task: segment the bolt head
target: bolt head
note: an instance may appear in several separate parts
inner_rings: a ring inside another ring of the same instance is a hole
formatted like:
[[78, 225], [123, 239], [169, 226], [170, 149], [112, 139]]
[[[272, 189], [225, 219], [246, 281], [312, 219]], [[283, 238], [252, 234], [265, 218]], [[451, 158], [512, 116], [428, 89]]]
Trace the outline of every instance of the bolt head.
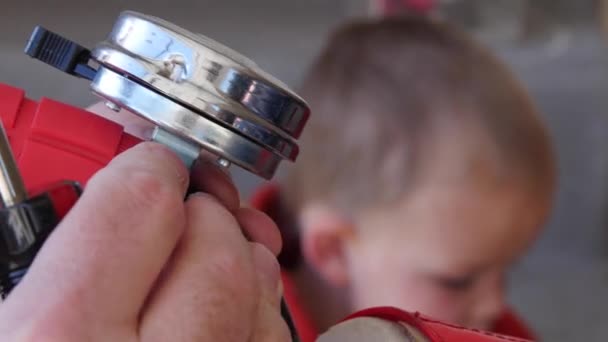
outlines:
[[112, 102], [108, 101], [105, 102], [106, 107], [107, 107], [112, 110], [116, 112], [120, 112], [121, 108], [116, 104]]
[[231, 162], [226, 159], [222, 158], [218, 158], [217, 163], [219, 165], [224, 168], [228, 168], [231, 164]]

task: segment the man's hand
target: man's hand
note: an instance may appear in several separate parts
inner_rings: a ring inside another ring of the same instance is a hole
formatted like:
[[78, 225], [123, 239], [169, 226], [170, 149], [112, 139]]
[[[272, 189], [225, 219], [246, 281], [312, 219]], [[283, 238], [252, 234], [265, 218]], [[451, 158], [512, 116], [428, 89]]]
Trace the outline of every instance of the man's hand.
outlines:
[[0, 307], [0, 336], [6, 341], [289, 341], [289, 333], [279, 311], [281, 289], [278, 263], [275, 258], [281, 244], [278, 230], [269, 218], [256, 210], [239, 208], [238, 194], [228, 176], [212, 165], [198, 164], [189, 185], [199, 191], [184, 200], [189, 180], [188, 172], [178, 158], [170, 151], [157, 143], [142, 143], [120, 155], [90, 180], [80, 200], [48, 239], [25, 277]]

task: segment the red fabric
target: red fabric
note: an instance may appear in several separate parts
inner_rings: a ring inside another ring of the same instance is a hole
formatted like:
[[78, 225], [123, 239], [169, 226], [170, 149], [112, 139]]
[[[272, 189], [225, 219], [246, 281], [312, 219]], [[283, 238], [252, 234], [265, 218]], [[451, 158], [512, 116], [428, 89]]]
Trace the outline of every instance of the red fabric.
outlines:
[[[426, 318], [422, 319], [420, 314], [410, 314], [394, 308], [378, 308], [363, 311], [352, 316], [363, 315], [385, 315], [381, 318], [393, 320], [401, 320], [411, 324], [410, 320], [413, 316], [417, 322], [424, 322], [425, 329], [432, 329], [428, 331], [440, 332], [443, 339], [432, 339], [431, 341], [453, 342], [468, 341], [514, 341], [535, 340], [535, 337], [527, 326], [511, 310], [506, 310], [494, 327], [493, 334], [480, 332], [476, 330], [470, 330], [442, 323]], [[319, 332], [299, 301], [297, 290], [286, 272], [282, 274], [285, 291], [285, 299], [297, 329], [301, 337], [301, 342], [314, 342]], [[259, 188], [251, 198], [250, 203], [253, 207], [266, 213], [274, 219], [277, 213], [270, 209], [276, 207], [275, 203], [279, 200], [280, 188], [275, 184], [270, 183]], [[508, 338], [494, 334], [509, 335], [518, 338]], [[458, 339], [466, 337], [472, 339]]]
[[297, 289], [286, 272], [282, 272], [282, 278], [284, 290], [284, 298], [288, 308], [291, 317], [295, 325], [301, 342], [309, 342], [315, 341], [319, 333], [315, 325], [298, 301]]
[[51, 202], [54, 208], [54, 212], [55, 212], [58, 218], [62, 219], [69, 211], [77, 201], [80, 195], [79, 193], [79, 189], [75, 188], [73, 184], [68, 182], [64, 182], [66, 183], [56, 184], [49, 188], [44, 189], [51, 199]]
[[469, 329], [437, 321], [424, 316], [418, 313], [411, 313], [391, 307], [378, 307], [364, 310], [349, 316], [345, 320], [361, 317], [373, 317], [396, 322], [402, 322], [411, 326], [419, 331], [431, 342], [525, 342], [530, 340], [498, 334], [494, 332], [486, 332], [474, 329]]
[[537, 340], [537, 337], [525, 323], [522, 319], [515, 314], [511, 309], [507, 309], [497, 321], [495, 324], [493, 331], [499, 334], [514, 336], [530, 340]]

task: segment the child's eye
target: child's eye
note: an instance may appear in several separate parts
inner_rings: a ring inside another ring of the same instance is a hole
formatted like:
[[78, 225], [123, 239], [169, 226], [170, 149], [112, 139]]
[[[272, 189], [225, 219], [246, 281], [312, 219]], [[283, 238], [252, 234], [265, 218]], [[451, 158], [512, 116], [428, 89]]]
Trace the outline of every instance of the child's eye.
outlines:
[[473, 285], [476, 277], [470, 276], [464, 277], [439, 277], [436, 279], [440, 286], [446, 289], [454, 291], [464, 291], [470, 289]]

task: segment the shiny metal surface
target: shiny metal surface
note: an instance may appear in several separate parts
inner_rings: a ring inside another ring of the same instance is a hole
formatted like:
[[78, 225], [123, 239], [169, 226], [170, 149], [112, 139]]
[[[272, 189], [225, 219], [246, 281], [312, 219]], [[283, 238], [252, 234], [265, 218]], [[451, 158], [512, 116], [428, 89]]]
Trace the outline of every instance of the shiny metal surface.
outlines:
[[27, 193], [25, 189], [24, 183], [18, 170], [16, 162], [13, 156], [10, 144], [4, 128], [2, 124], [0, 124], [0, 197], [4, 207], [10, 207], [27, 199]]
[[156, 126], [152, 134], [151, 140], [167, 146], [177, 154], [183, 161], [187, 168], [191, 168], [195, 160], [199, 157], [201, 148], [196, 144], [185, 140]]
[[[98, 45], [92, 52], [93, 58], [109, 68], [120, 70], [139, 79], [155, 89], [182, 103], [204, 112], [213, 107], [266, 127], [285, 137], [298, 137], [309, 115], [309, 110], [305, 102], [286, 86], [259, 68], [255, 63], [234, 51], [204, 36], [193, 34], [161, 19], [128, 11], [121, 14], [106, 41]], [[222, 116], [216, 118], [223, 120]]]
[[160, 95], [154, 91], [113, 71], [100, 67], [91, 85], [93, 92], [101, 97], [133, 112], [155, 123], [165, 130], [183, 139], [197, 144], [215, 154], [267, 179], [272, 178], [282, 158], [280, 155], [244, 136], [235, 132], [180, 104]]
[[[27, 193], [12, 152], [10, 144], [3, 125], [0, 122], [0, 195], [3, 207], [8, 208], [27, 200]], [[18, 207], [6, 212], [6, 223], [1, 230], [8, 253], [13, 254], [21, 253], [28, 249], [36, 240], [34, 231], [31, 225], [24, 208]]]
[[228, 168], [229, 168], [231, 164], [230, 161], [227, 160], [222, 158], [220, 158], [217, 160], [217, 164], [223, 168], [227, 169]]
[[[142, 68], [136, 58], [132, 57], [121, 51], [112, 50], [107, 47], [95, 49], [96, 56], [105, 67], [128, 76], [145, 86], [173, 99], [201, 115], [206, 116], [235, 131], [248, 137], [280, 154], [285, 158], [293, 161], [297, 157], [298, 147], [295, 141], [289, 136], [265, 122], [253, 119], [247, 109], [205, 91], [193, 89], [183, 85], [176, 84], [172, 80], [156, 75], [152, 75]], [[159, 92], [159, 88], [165, 92]], [[172, 95], [177, 94], [179, 98]]]
[[161, 130], [160, 140], [164, 131], [171, 133], [170, 143], [177, 147], [193, 144], [217, 154], [225, 166], [234, 163], [265, 178], [271, 178], [281, 160], [295, 161], [299, 151], [297, 140], [309, 116], [308, 105], [286, 86], [259, 68], [255, 63], [236, 52], [204, 36], [194, 34], [161, 19], [130, 11], [121, 12], [106, 40], [97, 45], [91, 52], [92, 61], [100, 66], [91, 86], [95, 93], [119, 107], [124, 107], [157, 124]]
[[155, 123], [178, 139], [183, 139], [186, 144], [193, 142], [223, 158], [223, 164], [235, 163], [265, 178], [271, 178], [282, 159], [295, 161], [299, 151], [296, 140], [299, 136], [309, 116], [308, 105], [286, 86], [263, 71], [252, 61], [232, 50], [204, 36], [194, 34], [161, 19], [126, 10], [120, 15], [107, 38], [92, 50], [92, 58], [100, 67], [92, 86], [94, 92], [119, 107], [124, 107]]

